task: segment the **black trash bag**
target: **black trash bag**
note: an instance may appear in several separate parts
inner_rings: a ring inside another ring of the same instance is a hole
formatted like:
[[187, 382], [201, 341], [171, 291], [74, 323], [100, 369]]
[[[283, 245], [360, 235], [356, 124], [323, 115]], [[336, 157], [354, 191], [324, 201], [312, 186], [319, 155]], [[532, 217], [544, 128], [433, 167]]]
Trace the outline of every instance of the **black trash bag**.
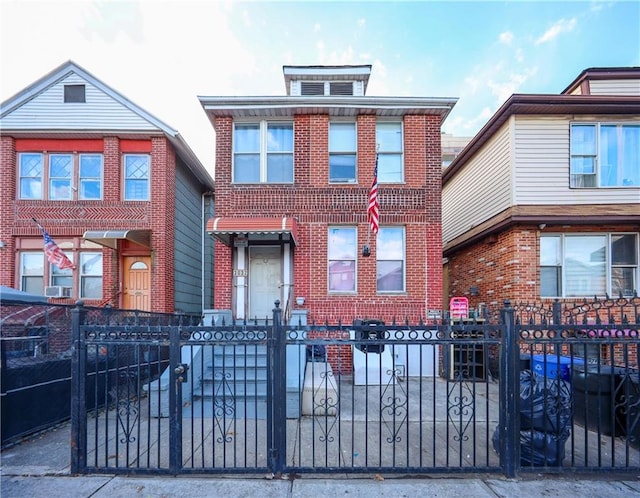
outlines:
[[521, 455], [521, 466], [561, 466], [565, 456], [565, 444], [569, 436], [570, 431], [567, 429], [559, 434], [547, 433], [534, 430], [520, 431]]
[[[520, 431], [520, 450], [521, 454], [520, 461], [520, 466], [561, 466], [565, 456], [565, 444], [570, 434], [569, 428], [559, 434], [547, 433], [534, 430], [524, 430]], [[492, 437], [494, 449], [499, 456], [500, 453], [500, 439], [499, 430], [497, 426]]]
[[520, 430], [532, 430], [553, 434], [559, 436], [571, 427], [572, 416], [571, 388], [569, 383], [561, 379], [550, 379], [536, 374], [530, 370], [523, 370], [520, 374]]

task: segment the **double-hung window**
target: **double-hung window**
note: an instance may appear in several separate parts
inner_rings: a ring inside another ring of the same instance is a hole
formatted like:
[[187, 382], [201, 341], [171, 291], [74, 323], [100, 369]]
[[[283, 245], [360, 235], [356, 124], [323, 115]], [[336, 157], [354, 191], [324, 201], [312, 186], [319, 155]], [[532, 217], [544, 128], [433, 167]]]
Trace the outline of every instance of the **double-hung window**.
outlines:
[[384, 122], [378, 121], [376, 127], [376, 141], [378, 153], [378, 183], [398, 183], [404, 181], [403, 157], [403, 135], [401, 122]]
[[45, 261], [44, 252], [40, 251], [41, 252], [22, 252], [20, 255], [20, 289], [25, 292], [36, 294], [43, 294], [44, 286], [44, 273], [45, 269], [44, 262]]
[[330, 183], [355, 183], [357, 178], [356, 165], [357, 137], [356, 139], [356, 124], [353, 122], [329, 122], [329, 179]]
[[263, 121], [258, 123], [235, 123], [233, 141], [233, 183], [293, 183], [293, 147], [294, 143], [293, 122], [269, 122]]
[[377, 265], [377, 288], [378, 292], [405, 292], [405, 232], [404, 227], [380, 227], [377, 236], [377, 245], [376, 249]]
[[357, 231], [355, 227], [330, 227], [328, 233], [328, 288], [329, 292], [356, 292], [356, 271], [357, 249]]
[[150, 182], [150, 156], [147, 154], [126, 154], [124, 157], [124, 200], [146, 201], [149, 200]]
[[94, 299], [98, 299], [102, 298], [103, 268], [103, 258], [101, 252], [84, 252], [80, 254], [80, 298]]
[[56, 200], [100, 200], [102, 196], [103, 154], [79, 153], [19, 153], [19, 199]]
[[577, 188], [640, 187], [640, 124], [590, 123], [573, 123], [571, 127], [570, 148], [571, 152], [570, 169], [570, 186]]
[[541, 236], [540, 243], [540, 291], [542, 297], [587, 297], [608, 295], [619, 296], [631, 296], [638, 288], [639, 256], [638, 234], [553, 234]]

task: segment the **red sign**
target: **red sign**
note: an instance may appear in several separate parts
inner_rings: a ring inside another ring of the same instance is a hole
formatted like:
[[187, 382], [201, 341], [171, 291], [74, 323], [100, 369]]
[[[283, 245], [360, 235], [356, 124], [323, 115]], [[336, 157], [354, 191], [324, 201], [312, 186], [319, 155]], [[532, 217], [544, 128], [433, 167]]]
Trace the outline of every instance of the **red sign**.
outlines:
[[450, 317], [455, 319], [466, 318], [468, 317], [469, 307], [468, 298], [464, 297], [455, 297], [450, 299], [450, 303], [449, 307], [450, 313]]

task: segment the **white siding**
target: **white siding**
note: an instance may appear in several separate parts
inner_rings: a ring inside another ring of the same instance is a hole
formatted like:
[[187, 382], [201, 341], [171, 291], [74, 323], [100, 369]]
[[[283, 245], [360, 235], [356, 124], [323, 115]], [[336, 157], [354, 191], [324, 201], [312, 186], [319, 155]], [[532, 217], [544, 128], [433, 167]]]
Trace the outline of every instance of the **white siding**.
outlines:
[[510, 137], [511, 121], [509, 121], [468, 161], [464, 168], [443, 187], [442, 200], [443, 239], [445, 244], [449, 241], [462, 234], [511, 206], [511, 194], [512, 190], [511, 173], [511, 160]]
[[[603, 189], [569, 189], [569, 126], [572, 121], [570, 116], [560, 117], [515, 116], [515, 138], [514, 156], [515, 178], [516, 189], [514, 203], [520, 205], [542, 204], [547, 205], [565, 204], [569, 205], [582, 204], [612, 204], [640, 202], [640, 189], [621, 188]], [[601, 116], [599, 120], [596, 116], [592, 122], [597, 121], [618, 122], [613, 116]]]
[[[149, 122], [76, 74], [71, 74], [66, 78], [49, 87], [29, 101], [6, 116], [2, 120], [2, 128], [26, 130], [37, 129], [73, 130], [121, 130], [144, 131], [157, 131], [158, 129]], [[68, 84], [86, 84], [86, 103], [64, 103], [64, 86]]]
[[615, 80], [590, 80], [589, 83], [591, 95], [620, 95], [635, 96], [640, 95], [640, 79], [627, 79]]

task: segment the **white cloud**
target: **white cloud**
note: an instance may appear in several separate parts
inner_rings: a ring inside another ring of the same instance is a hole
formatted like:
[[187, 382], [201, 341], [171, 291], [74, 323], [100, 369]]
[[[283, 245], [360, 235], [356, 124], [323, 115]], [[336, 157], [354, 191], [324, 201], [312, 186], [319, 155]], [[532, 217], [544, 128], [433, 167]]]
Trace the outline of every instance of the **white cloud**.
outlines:
[[511, 44], [513, 40], [514, 36], [512, 32], [508, 31], [507, 31], [505, 32], [504, 32], [499, 35], [499, 39], [500, 43], [507, 45]]
[[572, 31], [577, 23], [576, 18], [572, 18], [568, 20], [562, 18], [558, 21], [543, 33], [539, 38], [535, 40], [535, 45], [539, 45], [553, 40], [558, 36], [563, 33]]

